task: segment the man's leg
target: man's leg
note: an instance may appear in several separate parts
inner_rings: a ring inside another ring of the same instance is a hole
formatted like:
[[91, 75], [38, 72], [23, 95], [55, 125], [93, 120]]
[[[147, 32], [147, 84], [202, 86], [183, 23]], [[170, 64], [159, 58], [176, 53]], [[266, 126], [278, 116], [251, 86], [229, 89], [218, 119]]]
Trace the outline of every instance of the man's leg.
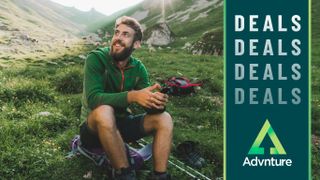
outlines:
[[117, 128], [116, 124], [116, 120], [114, 115], [114, 111], [112, 107], [107, 105], [101, 105], [95, 109], [91, 112], [88, 118], [88, 127], [94, 132], [98, 134], [101, 144], [108, 157], [112, 164], [113, 168], [118, 169], [125, 168], [129, 167], [123, 140]]
[[164, 113], [151, 115], [145, 115], [144, 120], [143, 127], [144, 125], [144, 130], [148, 133], [153, 133], [154, 135], [153, 146], [153, 155], [154, 167], [154, 171], [159, 172], [166, 172], [167, 168], [168, 159], [170, 154], [172, 140], [173, 128], [173, 124], [172, 119], [169, 113], [165, 112]]

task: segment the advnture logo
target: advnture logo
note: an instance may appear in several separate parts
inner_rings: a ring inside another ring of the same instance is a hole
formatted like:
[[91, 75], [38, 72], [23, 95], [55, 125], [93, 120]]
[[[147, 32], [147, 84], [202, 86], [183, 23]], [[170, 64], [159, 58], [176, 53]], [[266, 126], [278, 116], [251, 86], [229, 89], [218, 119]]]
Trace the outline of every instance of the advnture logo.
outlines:
[[[267, 119], [261, 129], [255, 140], [252, 145], [248, 153], [248, 155], [265, 155], [265, 148], [261, 147], [260, 147], [262, 143], [266, 136], [267, 135], [269, 136], [274, 146], [275, 147], [270, 147], [269, 155], [286, 155], [286, 152], [281, 143], [270, 123], [268, 119]], [[255, 156], [255, 157], [251, 159], [248, 157], [246, 157], [243, 163], [243, 166], [291, 166], [292, 164], [292, 160], [290, 159], [280, 159], [272, 157], [271, 158], [261, 159], [257, 157], [259, 156]]]
[[285, 155], [286, 153], [282, 145], [272, 127], [267, 119], [264, 124], [257, 137], [252, 145], [252, 146], [248, 154], [251, 155], [263, 155], [265, 151], [263, 150], [265, 149], [260, 147], [260, 146], [266, 135], [268, 134], [275, 147], [271, 147], [270, 150], [270, 154], [273, 155], [282, 154], [280, 155]]

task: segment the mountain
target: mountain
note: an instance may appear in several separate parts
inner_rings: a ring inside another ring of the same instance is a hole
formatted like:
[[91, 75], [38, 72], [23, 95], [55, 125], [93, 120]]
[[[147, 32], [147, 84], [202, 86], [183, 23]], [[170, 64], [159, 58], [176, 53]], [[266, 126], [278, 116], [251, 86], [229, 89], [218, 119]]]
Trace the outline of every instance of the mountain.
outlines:
[[92, 23], [94, 23], [93, 19], [98, 21], [107, 17], [93, 9], [87, 12], [83, 12], [71, 7], [66, 7], [48, 0], [0, 0], [0, 58], [11, 59], [11, 57], [25, 57], [31, 53], [40, 53], [53, 52], [54, 47], [67, 47], [72, 43], [80, 40], [80, 36], [86, 33], [86, 28]]
[[48, 0], [41, 0], [43, 1], [42, 4], [46, 5], [46, 6], [51, 8], [52, 10], [56, 12], [60, 15], [74, 23], [84, 26], [87, 29], [93, 24], [101, 21], [107, 18], [107, 16], [97, 11], [93, 8], [91, 10], [87, 11], [81, 11], [77, 9], [74, 7], [66, 7]]
[[[0, 7], [5, 11], [1, 13], [3, 17], [7, 17], [8, 13], [12, 13], [15, 15], [19, 14], [22, 15], [27, 15], [19, 17], [27, 17], [31, 19], [31, 21], [38, 21], [40, 15], [42, 19], [47, 20], [62, 27], [70, 30], [69, 28], [74, 28], [82, 31], [86, 28], [91, 24], [106, 18], [106, 16], [93, 9], [87, 12], [81, 11], [73, 7], [67, 7], [51, 1], [49, 0], [4, 0], [0, 3]], [[75, 31], [76, 34], [79, 31]], [[12, 12], [13, 8], [15, 11]]]
[[[108, 17], [108, 20], [105, 21], [105, 25], [100, 27], [102, 29], [112, 34], [114, 23], [116, 18], [125, 15], [136, 18], [140, 22], [147, 33], [146, 35], [152, 34], [148, 29], [156, 26], [160, 27], [162, 23], [166, 23], [175, 36], [174, 41], [168, 45], [176, 47], [181, 47], [188, 43], [194, 42], [200, 39], [207, 32], [214, 31], [223, 29], [223, 0], [168, 0], [162, 5], [163, 1], [155, 0], [146, 0], [134, 6], [121, 11]], [[144, 37], [146, 42], [150, 37]]]

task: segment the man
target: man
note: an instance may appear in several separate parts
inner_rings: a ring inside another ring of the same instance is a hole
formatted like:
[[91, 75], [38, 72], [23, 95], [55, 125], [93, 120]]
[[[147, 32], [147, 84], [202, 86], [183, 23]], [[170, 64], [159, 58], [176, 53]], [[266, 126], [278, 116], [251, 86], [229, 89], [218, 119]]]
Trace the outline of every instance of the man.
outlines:
[[164, 109], [169, 96], [157, 91], [161, 88], [159, 84], [150, 85], [148, 75], [145, 66], [137, 59], [131, 56], [132, 52], [141, 46], [142, 34], [141, 26], [135, 19], [125, 16], [118, 19], [115, 24], [115, 29], [110, 48], [103, 48], [92, 51], [87, 57], [84, 70], [84, 86], [82, 103], [81, 118], [84, 122], [80, 128], [80, 134], [82, 145], [87, 148], [93, 148], [102, 147], [110, 160], [111, 164], [115, 170], [113, 179], [135, 179], [135, 173], [130, 168], [124, 142], [128, 142], [137, 140], [147, 135], [153, 135], [153, 157], [154, 171], [152, 175], [152, 179], [169, 179], [170, 177], [167, 172], [167, 164], [171, 148], [173, 124], [171, 116], [165, 111], [155, 114], [130, 115], [126, 109], [129, 104], [136, 103], [147, 109], [156, 109], [160, 110]]

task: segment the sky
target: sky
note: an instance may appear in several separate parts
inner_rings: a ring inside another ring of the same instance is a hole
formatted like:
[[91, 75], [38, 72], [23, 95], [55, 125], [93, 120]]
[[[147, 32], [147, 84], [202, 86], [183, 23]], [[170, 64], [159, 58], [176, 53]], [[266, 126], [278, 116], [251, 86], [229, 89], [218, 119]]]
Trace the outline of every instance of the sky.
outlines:
[[84, 11], [88, 11], [92, 8], [93, 8], [101, 13], [105, 14], [106, 15], [110, 15], [122, 9], [132, 6], [144, 0], [50, 0], [52, 1], [61, 4], [65, 6], [74, 7], [80, 10]]

